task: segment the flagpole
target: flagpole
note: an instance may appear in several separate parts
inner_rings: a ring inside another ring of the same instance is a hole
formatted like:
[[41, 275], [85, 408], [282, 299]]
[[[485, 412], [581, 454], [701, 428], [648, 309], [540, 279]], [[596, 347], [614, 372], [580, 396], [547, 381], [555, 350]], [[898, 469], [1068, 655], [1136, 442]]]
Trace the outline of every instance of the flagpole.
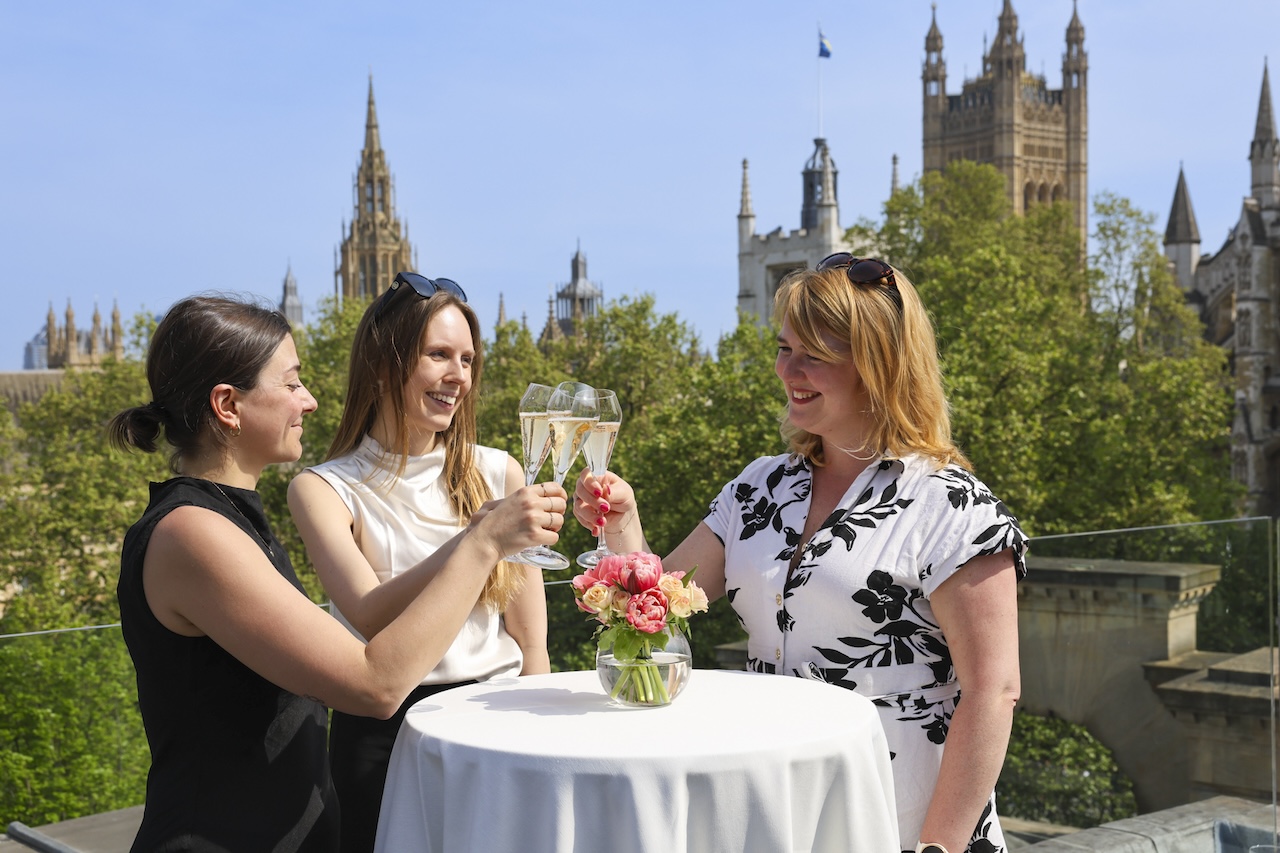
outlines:
[[[818, 138], [823, 138], [822, 92], [821, 50], [815, 61], [817, 65], [817, 98], [818, 120]], [[820, 46], [823, 37], [820, 23], [819, 21], [818, 30]]]

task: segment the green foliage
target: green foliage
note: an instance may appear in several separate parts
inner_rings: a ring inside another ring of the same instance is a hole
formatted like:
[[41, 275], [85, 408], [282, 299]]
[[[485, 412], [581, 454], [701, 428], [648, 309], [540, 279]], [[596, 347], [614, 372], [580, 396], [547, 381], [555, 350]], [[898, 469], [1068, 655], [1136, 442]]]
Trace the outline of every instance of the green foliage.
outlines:
[[996, 790], [998, 811], [1005, 815], [1034, 821], [1084, 828], [1135, 816], [1138, 810], [1132, 783], [1119, 769], [1110, 750], [1094, 738], [1086, 728], [1057, 718], [1037, 716], [1020, 712], [1015, 714], [1009, 748]]
[[1225, 354], [1204, 340], [1198, 321], [1168, 272], [1149, 218], [1122, 199], [1103, 193], [1096, 206], [1098, 252], [1087, 264], [1066, 204], [1033, 208], [1025, 217], [1011, 216], [1001, 175], [992, 168], [960, 160], [895, 194], [886, 205], [883, 224], [856, 227], [849, 236], [869, 251], [879, 249], [908, 274], [934, 318], [953, 411], [953, 434], [984, 479], [1033, 534], [1165, 524], [1232, 516], [1239, 495], [1226, 463], [1231, 402]]

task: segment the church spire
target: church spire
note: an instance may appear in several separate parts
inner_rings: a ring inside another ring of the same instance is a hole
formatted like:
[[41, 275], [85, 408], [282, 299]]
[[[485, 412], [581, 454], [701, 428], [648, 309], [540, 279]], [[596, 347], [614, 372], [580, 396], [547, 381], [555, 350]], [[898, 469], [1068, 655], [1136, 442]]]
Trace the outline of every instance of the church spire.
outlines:
[[370, 72], [369, 81], [367, 111], [364, 148], [367, 156], [381, 150], [380, 138], [376, 110], [372, 75]]
[[1199, 244], [1201, 241], [1183, 170], [1181, 164], [1164, 240], [1165, 246], [1191, 243]]
[[1264, 70], [1254, 138], [1250, 150], [1252, 197], [1265, 207], [1280, 206], [1280, 141], [1277, 137], [1269, 79], [1268, 68], [1264, 60]]
[[741, 195], [739, 217], [754, 217], [749, 184], [748, 161], [745, 157], [742, 162], [742, 176]]

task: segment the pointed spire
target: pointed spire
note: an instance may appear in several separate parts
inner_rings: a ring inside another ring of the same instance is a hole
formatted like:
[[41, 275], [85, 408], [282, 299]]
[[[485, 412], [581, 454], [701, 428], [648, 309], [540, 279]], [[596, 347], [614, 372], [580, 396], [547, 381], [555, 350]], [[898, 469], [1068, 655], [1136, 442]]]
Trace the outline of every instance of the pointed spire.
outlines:
[[899, 189], [899, 157], [895, 152], [892, 157], [891, 191], [891, 195], [896, 194]]
[[497, 323], [498, 326], [502, 326], [507, 322], [504, 299], [504, 294], [500, 292], [499, 297], [499, 301]]
[[1180, 163], [1180, 169], [1164, 239], [1164, 245], [1179, 244], [1199, 244], [1201, 241], [1182, 166]]
[[936, 20], [936, 13], [937, 3], [931, 3], [932, 15], [931, 25], [926, 35], [925, 44], [925, 48], [926, 52], [941, 52], [943, 48], [943, 38]]
[[369, 153], [381, 149], [373, 85], [372, 75], [370, 71], [366, 125], [365, 148]]
[[754, 217], [749, 184], [748, 165], [748, 161], [745, 157], [742, 162], [742, 180], [741, 197], [739, 217]]
[[1264, 142], [1275, 141], [1277, 137], [1269, 79], [1269, 72], [1266, 61], [1264, 59], [1264, 71], [1255, 131], [1254, 142]]
[[1082, 42], [1084, 38], [1084, 29], [1079, 17], [1076, 0], [1073, 0], [1073, 14], [1067, 29], [1067, 36], [1068, 42]]
[[998, 29], [997, 38], [1002, 35], [1016, 36], [1018, 23], [1017, 15], [1012, 6], [1012, 0], [1004, 0], [1003, 7], [998, 20], [999, 25]]

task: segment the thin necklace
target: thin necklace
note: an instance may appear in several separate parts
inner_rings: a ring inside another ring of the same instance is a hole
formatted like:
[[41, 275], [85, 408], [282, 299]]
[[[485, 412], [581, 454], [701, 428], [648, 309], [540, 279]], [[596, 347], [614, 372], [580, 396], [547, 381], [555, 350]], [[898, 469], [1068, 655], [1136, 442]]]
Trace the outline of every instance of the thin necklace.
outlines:
[[250, 519], [227, 494], [217, 482], [210, 480], [210, 481], [224, 498], [248, 524], [251, 529], [266, 548], [269, 556], [274, 559], [274, 551], [270, 543], [264, 538]]

